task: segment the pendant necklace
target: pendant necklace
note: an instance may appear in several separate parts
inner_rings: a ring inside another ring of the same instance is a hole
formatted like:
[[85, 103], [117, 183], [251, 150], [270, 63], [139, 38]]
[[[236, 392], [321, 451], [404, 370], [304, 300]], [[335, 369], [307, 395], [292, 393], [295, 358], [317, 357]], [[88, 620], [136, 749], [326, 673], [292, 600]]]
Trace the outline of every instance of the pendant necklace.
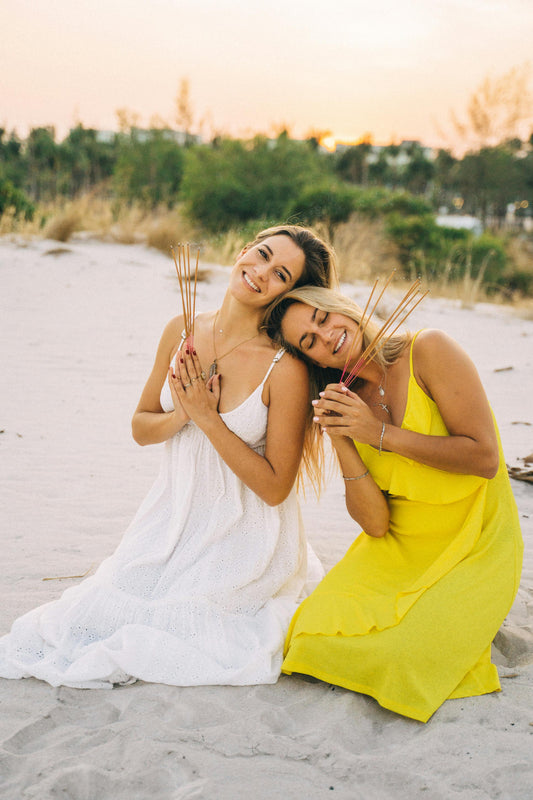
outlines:
[[[219, 311], [217, 311], [213, 323], [213, 343], [214, 359], [209, 368], [208, 377], [211, 378], [218, 372], [218, 362], [224, 358], [236, 349], [247, 342], [248, 342], [255, 338], [259, 335], [259, 331], [252, 336], [236, 344], [229, 350], [220, 356], [217, 355], [215, 341], [215, 329]], [[219, 333], [222, 333], [222, 329], [220, 329]]]
[[[385, 395], [385, 391], [387, 376], [386, 370], [384, 368], [383, 373], [383, 379], [380, 383], [378, 387], [378, 392], [382, 399]], [[388, 406], [385, 402], [378, 402], [373, 405], [381, 408], [391, 417], [391, 412]]]

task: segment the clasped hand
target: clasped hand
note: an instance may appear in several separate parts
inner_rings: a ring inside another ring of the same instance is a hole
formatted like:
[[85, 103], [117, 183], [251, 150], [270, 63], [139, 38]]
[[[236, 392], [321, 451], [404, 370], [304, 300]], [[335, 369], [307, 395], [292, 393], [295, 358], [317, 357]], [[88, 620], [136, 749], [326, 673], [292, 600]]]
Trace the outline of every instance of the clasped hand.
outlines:
[[332, 437], [344, 436], [364, 444], [374, 445], [379, 441], [382, 424], [374, 415], [368, 406], [359, 396], [348, 389], [342, 384], [329, 384], [324, 391], [320, 393], [320, 399], [312, 401], [315, 413], [314, 420]]
[[218, 406], [220, 395], [220, 375], [215, 375], [206, 381], [205, 376], [195, 350], [187, 346], [183, 350], [179, 351], [176, 358], [176, 366], [175, 370], [170, 365], [168, 379], [175, 410], [181, 406], [189, 418], [199, 424], [201, 420], [213, 412], [218, 413]]

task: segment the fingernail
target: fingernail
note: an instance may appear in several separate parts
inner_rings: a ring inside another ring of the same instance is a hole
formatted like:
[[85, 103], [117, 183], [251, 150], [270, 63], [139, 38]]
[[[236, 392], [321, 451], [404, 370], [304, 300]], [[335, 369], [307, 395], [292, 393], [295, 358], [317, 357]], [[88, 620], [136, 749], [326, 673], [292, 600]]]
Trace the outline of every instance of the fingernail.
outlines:
[[183, 358], [180, 358], [180, 363], [182, 363], [183, 365], [184, 361]]
[[343, 385], [341, 388], [341, 391], [346, 392], [348, 390], [347, 387]]
[[172, 378], [175, 379], [176, 377], [176, 376], [173, 372], [172, 374]]
[[188, 354], [190, 354], [190, 351], [188, 347], [186, 349], [186, 354], [190, 355]]
[[196, 351], [194, 348], [193, 353], [195, 355], [197, 355]]
[[325, 393], [326, 392], [321, 391], [323, 392], [319, 392], [319, 396], [322, 397], [324, 397]]
[[311, 404], [314, 406], [318, 404], [319, 401], [317, 400], [313, 400]]
[[315, 416], [314, 418], [313, 416], [313, 422], [319, 422], [319, 417]]

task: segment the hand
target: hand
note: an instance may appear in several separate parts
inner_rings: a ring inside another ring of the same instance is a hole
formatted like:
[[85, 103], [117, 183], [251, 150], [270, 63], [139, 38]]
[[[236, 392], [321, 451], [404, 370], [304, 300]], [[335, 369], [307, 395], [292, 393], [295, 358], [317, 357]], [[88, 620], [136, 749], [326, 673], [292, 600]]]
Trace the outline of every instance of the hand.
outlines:
[[202, 370], [201, 365], [194, 350], [188, 347], [178, 353], [176, 360], [176, 371], [169, 370], [169, 383], [172, 394], [188, 416], [201, 427], [201, 422], [214, 413], [218, 415], [218, 406], [220, 395], [220, 375], [215, 375], [205, 383], [205, 374]]
[[320, 393], [320, 399], [313, 401], [315, 415], [314, 420], [332, 437], [347, 437], [358, 442], [375, 446], [379, 443], [382, 429], [382, 422], [376, 418], [366, 403], [357, 395], [341, 384], [329, 384], [324, 391]]

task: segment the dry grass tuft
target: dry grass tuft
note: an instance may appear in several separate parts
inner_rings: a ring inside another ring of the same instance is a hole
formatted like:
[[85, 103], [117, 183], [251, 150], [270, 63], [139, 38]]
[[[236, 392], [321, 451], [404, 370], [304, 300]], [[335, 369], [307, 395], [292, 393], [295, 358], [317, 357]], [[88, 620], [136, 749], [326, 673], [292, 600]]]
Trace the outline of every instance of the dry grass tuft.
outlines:
[[205, 241], [202, 248], [202, 259], [211, 263], [216, 263], [225, 266], [233, 265], [240, 251], [249, 240], [244, 234], [234, 230], [230, 230], [227, 233], [219, 235], [212, 239]]
[[181, 242], [198, 243], [198, 234], [194, 227], [185, 220], [179, 208], [176, 208], [169, 211], [162, 211], [153, 215], [146, 225], [146, 242], [148, 246], [153, 247], [171, 256], [170, 249], [172, 245], [176, 245]]
[[51, 217], [44, 227], [43, 233], [46, 238], [61, 242], [67, 242], [75, 231], [79, 229], [80, 217], [78, 211], [74, 208], [67, 208], [63, 211]]
[[[384, 222], [378, 219], [373, 220], [355, 213], [347, 221], [336, 226], [332, 242], [337, 254], [339, 274], [342, 281], [352, 281], [356, 280], [373, 281], [377, 275], [388, 274], [395, 269], [400, 270], [396, 247], [386, 238]], [[325, 230], [320, 232], [325, 235]]]

